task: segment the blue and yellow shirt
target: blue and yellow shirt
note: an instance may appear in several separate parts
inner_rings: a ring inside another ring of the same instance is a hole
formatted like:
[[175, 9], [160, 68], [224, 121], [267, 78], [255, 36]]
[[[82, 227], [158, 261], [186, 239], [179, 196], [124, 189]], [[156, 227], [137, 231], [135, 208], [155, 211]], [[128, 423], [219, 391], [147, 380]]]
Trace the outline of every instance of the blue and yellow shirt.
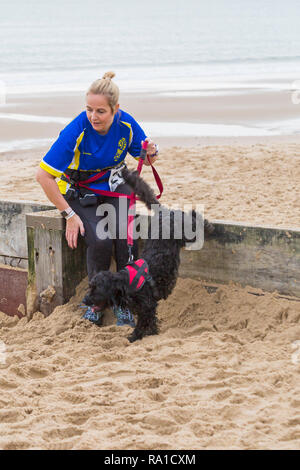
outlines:
[[[141, 141], [147, 137], [142, 129], [132, 116], [120, 109], [116, 114], [113, 122], [107, 134], [103, 136], [97, 133], [93, 128], [88, 119], [85, 111], [80, 114], [61, 131], [58, 138], [44, 157], [40, 165], [44, 170], [56, 177], [60, 178], [66, 169], [94, 170], [97, 172], [108, 167], [116, 166], [126, 158], [127, 151], [134, 157], [138, 157], [141, 150]], [[109, 190], [109, 186], [107, 181], [101, 182], [101, 179], [107, 179], [111, 173], [109, 172], [96, 182], [89, 185], [90, 188], [105, 190]], [[61, 193], [65, 194], [69, 187], [68, 183], [59, 178], [58, 185]]]

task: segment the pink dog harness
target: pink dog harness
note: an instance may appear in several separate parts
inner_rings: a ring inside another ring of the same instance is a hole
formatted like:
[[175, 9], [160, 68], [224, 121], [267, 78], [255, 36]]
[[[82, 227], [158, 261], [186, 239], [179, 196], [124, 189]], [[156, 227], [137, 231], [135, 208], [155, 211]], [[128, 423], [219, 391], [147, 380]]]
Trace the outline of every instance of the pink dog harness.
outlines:
[[128, 274], [129, 286], [131, 290], [135, 292], [141, 289], [147, 280], [151, 279], [149, 272], [149, 267], [147, 262], [143, 259], [139, 259], [129, 264], [124, 268]]

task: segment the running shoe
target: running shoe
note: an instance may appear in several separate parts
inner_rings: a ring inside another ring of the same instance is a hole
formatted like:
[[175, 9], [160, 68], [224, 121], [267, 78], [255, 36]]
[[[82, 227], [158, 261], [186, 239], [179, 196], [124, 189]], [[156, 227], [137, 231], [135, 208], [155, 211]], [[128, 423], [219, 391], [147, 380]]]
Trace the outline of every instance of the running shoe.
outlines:
[[113, 307], [113, 312], [117, 319], [117, 326], [122, 326], [126, 325], [130, 326], [134, 328], [135, 327], [135, 323], [134, 318], [132, 314], [128, 308], [123, 308], [114, 304]]
[[95, 324], [98, 326], [99, 326], [102, 324], [102, 320], [103, 314], [100, 310], [97, 310], [97, 307], [83, 306], [80, 308], [86, 308], [86, 312], [83, 314], [82, 318], [86, 319]]

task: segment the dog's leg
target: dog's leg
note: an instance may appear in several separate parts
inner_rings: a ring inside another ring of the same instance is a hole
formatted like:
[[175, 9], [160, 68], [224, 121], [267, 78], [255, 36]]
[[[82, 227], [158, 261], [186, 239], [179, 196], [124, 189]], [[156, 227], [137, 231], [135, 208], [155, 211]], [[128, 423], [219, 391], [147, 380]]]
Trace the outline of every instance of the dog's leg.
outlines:
[[154, 335], [158, 334], [158, 330], [156, 312], [156, 306], [153, 308], [144, 308], [142, 313], [139, 313], [136, 327], [132, 333], [128, 338], [131, 343], [139, 339], [141, 339], [145, 336]]

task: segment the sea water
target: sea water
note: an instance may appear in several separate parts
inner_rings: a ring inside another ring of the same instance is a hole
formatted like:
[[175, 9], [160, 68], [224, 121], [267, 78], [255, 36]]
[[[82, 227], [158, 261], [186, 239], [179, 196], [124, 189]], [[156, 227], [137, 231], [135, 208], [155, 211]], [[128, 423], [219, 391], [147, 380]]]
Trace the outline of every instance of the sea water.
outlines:
[[295, 81], [300, 79], [300, 37], [299, 28], [300, 0], [187, 0], [110, 0], [26, 0], [0, 0], [0, 92], [5, 89], [5, 93], [23, 93], [61, 91], [84, 91], [91, 82], [110, 69], [116, 71], [116, 80], [122, 92], [152, 92], [170, 96], [218, 96], [258, 89], [271, 90], [292, 90]]
[[0, 0], [0, 78], [6, 82], [8, 91], [74, 89], [82, 89], [109, 69], [115, 70], [119, 81], [128, 91], [158, 90], [168, 92], [211, 89], [224, 87], [228, 89], [261, 81], [274, 87], [274, 79], [278, 78], [278, 86], [283, 86], [287, 77], [300, 78], [300, 37], [299, 28], [300, 0], [196, 0], [110, 0], [25, 0]]

